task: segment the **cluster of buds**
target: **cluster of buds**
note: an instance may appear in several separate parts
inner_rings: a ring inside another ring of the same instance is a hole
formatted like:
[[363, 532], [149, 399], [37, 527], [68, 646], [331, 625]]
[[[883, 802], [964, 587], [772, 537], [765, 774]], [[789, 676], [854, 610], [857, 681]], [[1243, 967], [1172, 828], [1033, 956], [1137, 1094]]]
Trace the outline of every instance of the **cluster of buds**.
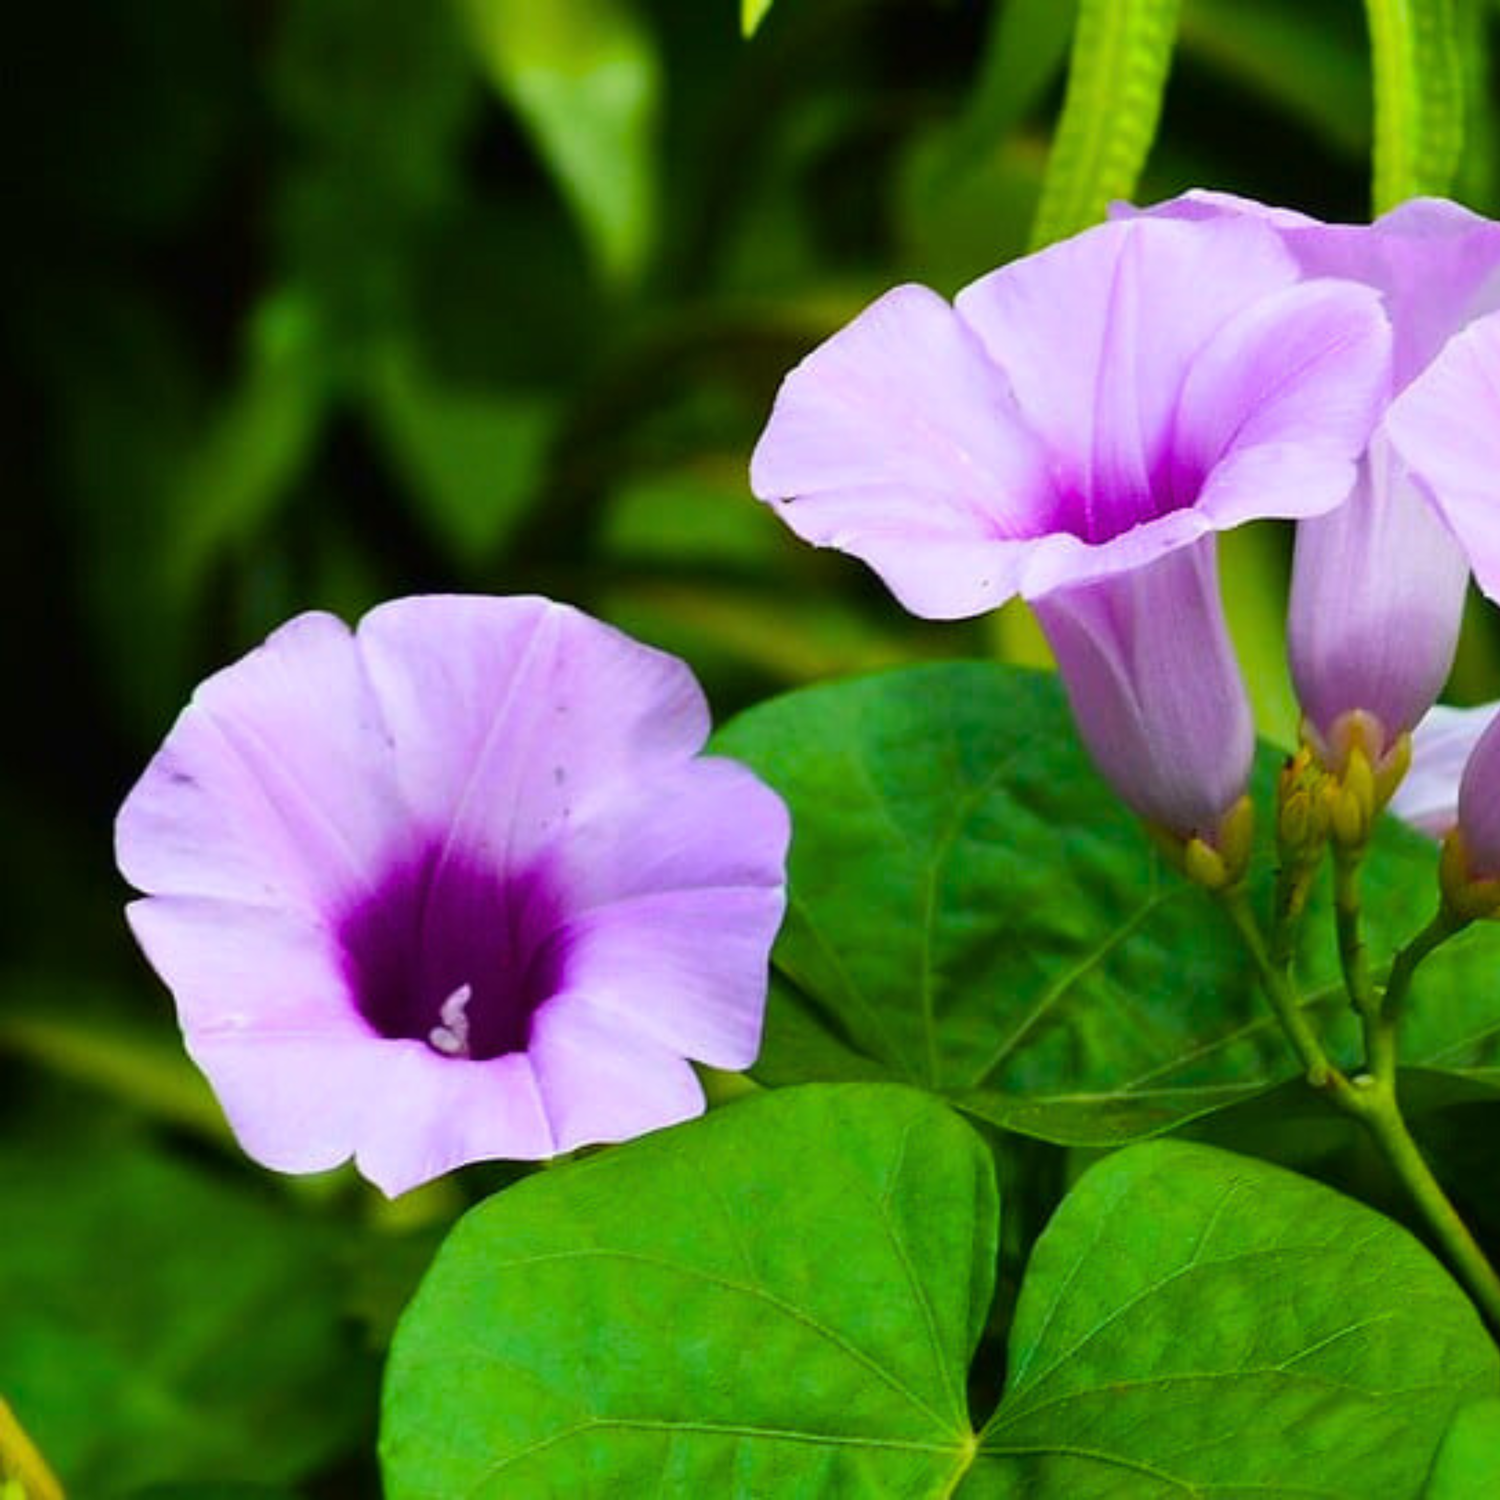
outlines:
[[1411, 734], [1404, 731], [1390, 738], [1373, 715], [1361, 709], [1341, 714], [1326, 737], [1305, 720], [1301, 746], [1283, 769], [1278, 801], [1278, 843], [1283, 859], [1302, 864], [1328, 841], [1345, 850], [1358, 851], [1368, 844], [1376, 819], [1390, 801], [1411, 766]]

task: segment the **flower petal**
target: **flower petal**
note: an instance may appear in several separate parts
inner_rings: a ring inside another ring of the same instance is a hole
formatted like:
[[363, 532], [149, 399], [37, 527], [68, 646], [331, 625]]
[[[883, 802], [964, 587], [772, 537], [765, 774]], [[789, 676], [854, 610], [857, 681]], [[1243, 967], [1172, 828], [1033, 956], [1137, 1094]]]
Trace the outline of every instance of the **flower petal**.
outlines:
[[1500, 702], [1464, 709], [1440, 705], [1432, 708], [1413, 732], [1411, 768], [1389, 803], [1389, 810], [1416, 829], [1440, 840], [1457, 821], [1460, 782], [1466, 765], [1481, 736], [1500, 715]]
[[403, 795], [417, 821], [501, 870], [523, 867], [556, 841], [589, 806], [700, 750], [710, 728], [706, 702], [686, 665], [568, 607], [537, 598], [431, 597], [394, 601], [366, 615], [359, 628], [360, 649], [393, 739]]
[[[1048, 481], [1043, 453], [1019, 421], [1004, 377], [990, 365], [973, 336], [944, 300], [923, 287], [905, 285], [886, 294], [788, 374], [751, 462], [751, 483], [756, 496], [774, 504], [795, 533], [819, 545], [835, 547], [869, 561], [902, 600], [919, 613], [952, 616], [991, 607], [1012, 593], [1016, 564], [1007, 542], [1043, 528]], [[963, 546], [978, 549], [948, 591], [934, 585]]]
[[1026, 422], [1046, 443], [1061, 503], [1047, 529], [1071, 531], [1093, 544], [1107, 541], [1170, 508], [1161, 491], [1171, 483], [1173, 419], [1184, 380], [1195, 356], [1247, 303], [1294, 282], [1296, 268], [1271, 229], [1245, 219], [1195, 224], [1141, 219], [1105, 224], [992, 273], [958, 294], [957, 311], [979, 335], [992, 362], [1007, 374]]
[[363, 676], [349, 630], [332, 615], [309, 613], [290, 621], [249, 655], [203, 682], [126, 800], [116, 823], [118, 865], [132, 885], [146, 893], [180, 893], [264, 903], [284, 901], [314, 913], [351, 898], [403, 834], [405, 820], [391, 762], [389, 738]]
[[188, 1038], [189, 1051], [208, 1075], [245, 1151], [266, 1166], [289, 1173], [325, 1170], [354, 1157], [361, 1173], [392, 1197], [466, 1163], [483, 1160], [546, 1158], [558, 1149], [541, 1105], [529, 1057], [518, 1053], [482, 1062], [444, 1058], [419, 1041], [343, 1039], [286, 1034], [212, 1033]]
[[1340, 716], [1360, 709], [1374, 715], [1390, 740], [1416, 726], [1434, 702], [1449, 674], [1458, 640], [1469, 570], [1462, 550], [1380, 436], [1376, 438], [1350, 501], [1335, 511], [1306, 521], [1298, 528], [1289, 616], [1289, 640], [1292, 675], [1303, 711], [1326, 741]]
[[341, 1037], [370, 1037], [370, 1031], [355, 1009], [341, 951], [334, 937], [325, 927], [295, 909], [258, 906], [210, 897], [168, 896], [137, 900], [126, 909], [131, 928], [147, 958], [171, 990], [185, 1032], [264, 1029]]
[[1492, 598], [1500, 598], [1500, 314], [1489, 314], [1453, 339], [1425, 372], [1398, 397], [1387, 414], [1384, 426], [1393, 447], [1428, 495], [1467, 554], [1480, 588]]
[[1331, 282], [1306, 282], [1265, 297], [1225, 324], [1200, 353], [1183, 386], [1172, 443], [1180, 470], [1204, 476], [1197, 506], [1221, 530], [1255, 518], [1308, 516], [1332, 509], [1347, 497], [1355, 480], [1355, 464], [1380, 413], [1389, 370], [1390, 330], [1375, 294], [1366, 288]]
[[588, 995], [571, 989], [554, 997], [537, 1016], [528, 1056], [558, 1151], [569, 1151], [585, 1144], [625, 1140], [702, 1114], [705, 1103], [702, 1087], [689, 1063], [599, 1007]]
[[1133, 572], [1054, 592], [1036, 603], [1037, 614], [1058, 661], [1078, 728], [1098, 767], [1123, 800], [1145, 820], [1183, 838], [1215, 835], [1224, 816], [1245, 790], [1255, 746], [1251, 711], [1220, 606], [1214, 538], [1207, 537]]

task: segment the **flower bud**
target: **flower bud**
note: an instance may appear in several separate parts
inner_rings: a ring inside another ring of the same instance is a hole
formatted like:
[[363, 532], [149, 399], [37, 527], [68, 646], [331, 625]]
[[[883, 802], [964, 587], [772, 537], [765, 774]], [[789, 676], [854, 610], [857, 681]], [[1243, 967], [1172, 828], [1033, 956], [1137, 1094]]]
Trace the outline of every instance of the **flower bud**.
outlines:
[[1245, 792], [1254, 748], [1251, 712], [1222, 614], [1212, 536], [1130, 572], [1054, 592], [1035, 602], [1036, 612], [1058, 661], [1081, 736], [1103, 775], [1121, 798], [1147, 823], [1184, 844], [1196, 839], [1222, 854], [1225, 821]]

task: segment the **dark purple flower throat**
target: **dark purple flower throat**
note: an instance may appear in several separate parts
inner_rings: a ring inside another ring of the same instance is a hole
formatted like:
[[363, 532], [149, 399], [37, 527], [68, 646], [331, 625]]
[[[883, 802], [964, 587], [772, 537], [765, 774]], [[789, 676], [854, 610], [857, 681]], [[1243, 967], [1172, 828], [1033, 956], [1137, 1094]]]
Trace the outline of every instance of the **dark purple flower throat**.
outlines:
[[393, 866], [372, 893], [352, 908], [337, 926], [347, 975], [361, 1016], [383, 1037], [420, 1039], [444, 1055], [483, 1060], [526, 1049], [536, 1011], [562, 986], [565, 954], [560, 928], [561, 906], [554, 883], [539, 869], [502, 875], [471, 856], [434, 841], [415, 858]]

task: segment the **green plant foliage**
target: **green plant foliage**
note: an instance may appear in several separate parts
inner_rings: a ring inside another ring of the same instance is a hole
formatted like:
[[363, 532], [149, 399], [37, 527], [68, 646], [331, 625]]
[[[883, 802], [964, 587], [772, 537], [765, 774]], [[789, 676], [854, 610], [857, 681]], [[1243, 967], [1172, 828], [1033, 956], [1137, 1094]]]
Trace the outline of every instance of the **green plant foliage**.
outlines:
[[905, 1496], [1033, 1496], [1041, 1500], [1234, 1492], [1237, 1481], [1269, 1494], [1315, 1493], [1358, 1500], [1371, 1493], [1412, 1498], [1458, 1404], [1496, 1388], [1500, 1362], [1468, 1303], [1420, 1245], [1369, 1211], [1290, 1173], [1204, 1147], [1156, 1143], [1115, 1155], [1086, 1175], [1039, 1241], [1018, 1297], [1005, 1401], [976, 1438], [963, 1379], [989, 1303], [999, 1204], [979, 1139], [914, 1090], [853, 1086], [798, 1089], [750, 1101], [697, 1123], [534, 1179], [472, 1213], [451, 1236], [398, 1331], [387, 1382], [382, 1450], [391, 1500], [546, 1492], [598, 1497], [640, 1491], [737, 1496], [815, 1493]]
[[1045, 245], [1101, 220], [1111, 200], [1130, 197], [1153, 141], [1175, 42], [1180, 0], [1079, 0], [1065, 103], [1048, 163], [1032, 237], [1033, 248]]
[[1452, 185], [1462, 147], [1464, 120], [1464, 59], [1460, 33], [1460, 0], [1366, 0], [1373, 64], [1375, 112], [1373, 203], [1379, 213], [1414, 195], [1447, 193]]
[[0, 1151], [0, 1200], [6, 1207], [0, 1242], [0, 1386], [68, 1492], [108, 1500], [154, 1482], [212, 1473], [279, 1485], [307, 1473], [361, 1433], [373, 1373], [368, 1361], [352, 1361], [341, 1312], [334, 1240], [314, 1223], [237, 1192], [212, 1176], [131, 1143], [70, 1134], [46, 1147]]
[[1475, 1500], [1479, 1497], [1500, 1494], [1500, 1398], [1492, 1397], [1464, 1407], [1456, 1414], [1440, 1448], [1422, 1495], [1424, 1500]]
[[973, 1444], [963, 1380], [992, 1294], [998, 1210], [991, 1166], [977, 1135], [916, 1092], [886, 1088], [798, 1090], [738, 1105], [704, 1121], [529, 1180], [472, 1213], [449, 1239], [396, 1335], [387, 1382], [381, 1452], [390, 1500], [556, 1493], [585, 1498], [637, 1493], [736, 1495], [944, 1493], [968, 1463]]
[[756, 32], [771, 8], [773, 0], [741, 0], [741, 33], [748, 38]]
[[612, 280], [630, 281], [641, 272], [650, 249], [655, 212], [656, 174], [653, 137], [660, 87], [660, 69], [653, 42], [626, 0], [551, 0], [544, 6], [529, 0], [460, 0], [487, 76], [523, 120], [589, 240], [601, 271]]
[[425, 501], [420, 515], [459, 564], [474, 565], [495, 554], [518, 524], [542, 481], [547, 451], [557, 428], [557, 402], [545, 394], [529, 390], [511, 393], [491, 388], [457, 389], [436, 383], [405, 351], [393, 348], [378, 365], [372, 380], [372, 399], [380, 434], [398, 471]]
[[[1096, 776], [1073, 732], [1057, 679], [1016, 669], [972, 664], [924, 667], [799, 692], [756, 708], [720, 732], [717, 748], [751, 764], [786, 796], [794, 815], [790, 910], [774, 956], [778, 976], [759, 1076], [772, 1083], [880, 1075], [931, 1088], [995, 1124], [1060, 1143], [1107, 1145], [1154, 1133], [1251, 1098], [1294, 1073], [1295, 1065], [1251, 980], [1231, 929], [1206, 896], [1160, 864], [1141, 829]], [[1408, 1022], [1403, 1055], [1410, 1064], [1440, 1065], [1463, 1091], [1500, 1083], [1500, 1014], [1480, 933], [1433, 959]], [[1435, 898], [1433, 846], [1393, 823], [1382, 831], [1368, 877], [1369, 934], [1377, 961], [1425, 919]], [[1344, 1041], [1348, 1030], [1332, 999], [1338, 969], [1321, 896], [1309, 912], [1301, 974], [1316, 1011]], [[1263, 750], [1257, 778], [1264, 807], [1279, 757]], [[1254, 900], [1267, 907], [1271, 871], [1263, 861], [1254, 883]]]
[[1155, 1143], [1112, 1156], [1083, 1177], [1036, 1245], [1016, 1310], [1005, 1400], [983, 1433], [981, 1474], [991, 1471], [998, 1492], [1071, 1500], [1187, 1495], [1314, 1494], [1339, 1500], [1415, 1497], [1455, 1407], [1467, 1398], [1491, 1394], [1500, 1380], [1500, 1360], [1470, 1305], [1418, 1244], [1384, 1220], [1299, 1176], [1228, 1154], [1176, 1143]]

